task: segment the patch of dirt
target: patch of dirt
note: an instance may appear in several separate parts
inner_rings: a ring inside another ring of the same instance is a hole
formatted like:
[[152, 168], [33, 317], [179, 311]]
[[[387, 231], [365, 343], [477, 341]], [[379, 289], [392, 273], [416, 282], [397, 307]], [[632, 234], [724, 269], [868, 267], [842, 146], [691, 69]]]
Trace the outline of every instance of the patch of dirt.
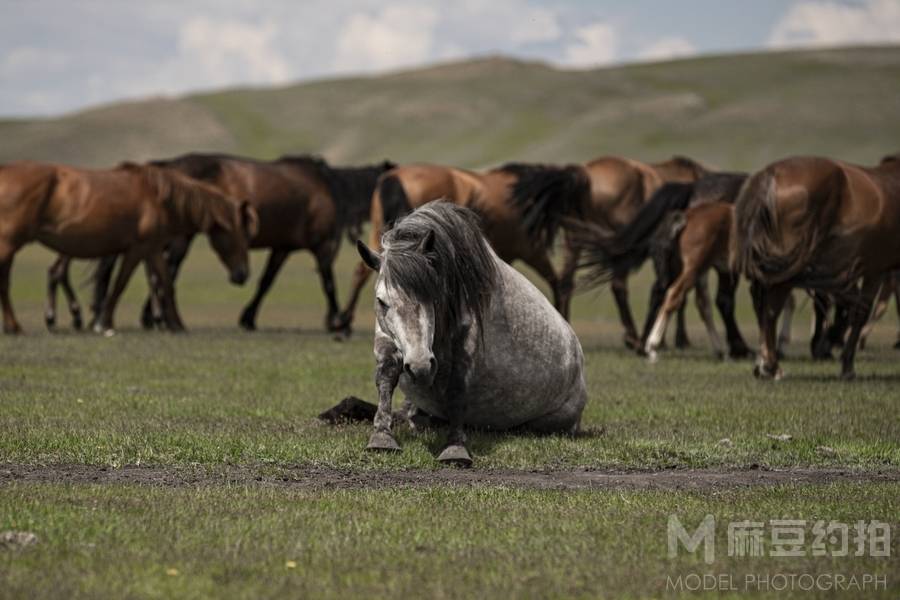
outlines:
[[502, 486], [530, 489], [563, 490], [595, 489], [601, 490], [707, 490], [793, 484], [818, 485], [836, 482], [900, 482], [900, 471], [861, 472], [844, 470], [800, 469], [772, 470], [764, 469], [726, 470], [603, 471], [583, 469], [547, 471], [456, 469], [385, 471], [356, 471], [317, 467], [276, 468], [263, 466], [186, 467], [127, 466], [119, 468], [85, 465], [54, 465], [46, 466], [7, 464], [0, 466], [0, 485], [16, 482], [35, 483], [130, 484], [170, 487], [222, 485], [270, 485], [295, 489], [321, 490], [332, 489], [367, 489], [438, 486], [460, 486], [469, 487]]

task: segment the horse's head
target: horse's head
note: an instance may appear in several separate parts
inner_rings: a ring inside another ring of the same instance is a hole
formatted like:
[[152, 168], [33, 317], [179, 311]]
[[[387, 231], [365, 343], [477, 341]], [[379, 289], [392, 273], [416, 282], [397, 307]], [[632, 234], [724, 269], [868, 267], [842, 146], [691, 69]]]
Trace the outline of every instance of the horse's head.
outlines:
[[229, 272], [231, 282], [238, 285], [243, 285], [249, 277], [249, 250], [250, 240], [256, 235], [258, 228], [258, 216], [255, 210], [245, 199], [244, 201], [229, 201], [223, 209], [219, 210], [206, 231], [212, 248]]
[[[424, 298], [416, 291], [407, 289], [402, 278], [391, 277], [389, 272], [393, 265], [386, 263], [385, 258], [358, 240], [357, 248], [365, 264], [378, 273], [375, 289], [375, 307], [377, 330], [391, 339], [402, 357], [404, 371], [415, 383], [426, 386], [431, 384], [437, 371], [437, 362], [433, 350], [436, 327], [436, 301]], [[429, 273], [435, 271], [428, 264], [427, 254], [433, 251], [434, 235], [432, 231], [410, 252], [405, 251], [402, 256], [391, 254], [387, 259], [392, 264], [394, 260], [419, 262], [423, 273], [423, 282], [430, 278]]]
[[475, 333], [482, 341], [482, 324], [497, 282], [498, 274], [494, 256], [481, 233], [478, 216], [470, 210], [439, 199], [426, 204], [397, 222], [383, 237], [384, 254], [378, 254], [358, 241], [357, 246], [363, 261], [378, 274], [375, 290], [377, 331], [391, 339], [401, 356], [406, 374], [418, 384], [431, 384], [438, 368], [436, 357], [444, 360], [447, 351], [454, 352], [459, 349], [453, 345]]

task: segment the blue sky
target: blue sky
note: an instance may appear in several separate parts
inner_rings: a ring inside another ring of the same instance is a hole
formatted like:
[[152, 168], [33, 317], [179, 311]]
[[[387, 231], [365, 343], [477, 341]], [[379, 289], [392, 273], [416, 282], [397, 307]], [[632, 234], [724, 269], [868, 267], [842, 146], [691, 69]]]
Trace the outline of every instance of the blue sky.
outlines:
[[855, 44], [900, 43], [900, 0], [645, 0], [615, 1], [560, 0], [545, 2], [529, 0], [157, 0], [139, 3], [113, 0], [0, 0], [0, 116], [52, 115], [125, 98], [180, 94], [235, 85], [278, 85], [320, 77], [379, 72], [492, 53], [543, 60], [568, 68], [584, 68], [642, 60], [659, 60], [700, 54], [791, 47], [816, 47]]

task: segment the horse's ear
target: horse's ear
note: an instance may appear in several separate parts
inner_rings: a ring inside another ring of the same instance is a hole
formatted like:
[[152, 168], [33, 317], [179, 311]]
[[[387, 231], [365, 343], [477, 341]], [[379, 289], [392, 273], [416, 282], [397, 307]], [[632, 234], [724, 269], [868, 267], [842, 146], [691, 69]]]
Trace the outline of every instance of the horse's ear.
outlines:
[[364, 244], [361, 240], [357, 240], [357, 250], [364, 263], [370, 268], [375, 271], [380, 271], [382, 260], [381, 255], [374, 251]]
[[248, 239], [253, 239], [258, 234], [259, 228], [259, 219], [258, 214], [254, 207], [246, 200], [241, 202], [240, 209], [242, 227]]
[[421, 254], [426, 254], [432, 252], [434, 248], [435, 239], [435, 235], [434, 230], [429, 230], [419, 243], [418, 249]]

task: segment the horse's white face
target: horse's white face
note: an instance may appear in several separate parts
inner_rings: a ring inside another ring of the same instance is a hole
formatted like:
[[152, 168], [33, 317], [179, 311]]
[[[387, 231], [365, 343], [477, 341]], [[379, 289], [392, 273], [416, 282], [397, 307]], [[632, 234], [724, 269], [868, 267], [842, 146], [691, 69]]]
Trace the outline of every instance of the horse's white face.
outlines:
[[383, 277], [379, 277], [375, 289], [376, 318], [379, 329], [393, 341], [402, 356], [404, 372], [415, 383], [421, 385], [431, 385], [437, 370], [437, 363], [432, 350], [435, 330], [435, 311], [432, 303], [422, 303], [411, 298], [401, 290], [387, 285]]

